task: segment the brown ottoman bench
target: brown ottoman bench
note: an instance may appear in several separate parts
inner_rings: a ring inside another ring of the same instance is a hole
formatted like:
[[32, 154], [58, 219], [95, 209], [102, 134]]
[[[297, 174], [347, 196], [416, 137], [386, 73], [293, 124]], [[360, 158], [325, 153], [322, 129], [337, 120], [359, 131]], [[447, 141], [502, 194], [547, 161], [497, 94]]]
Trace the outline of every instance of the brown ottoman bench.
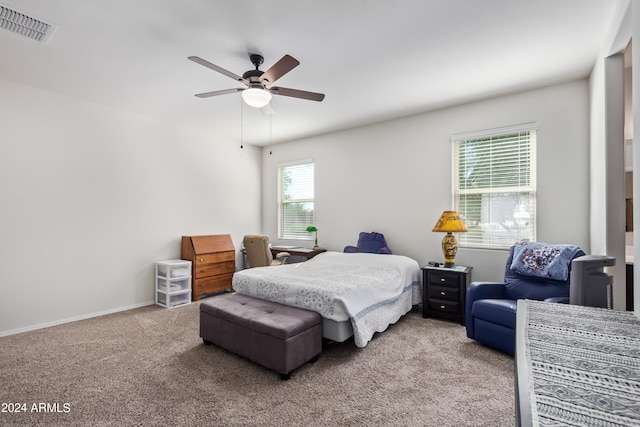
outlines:
[[213, 343], [227, 350], [247, 358], [263, 366], [278, 372], [282, 379], [289, 379], [292, 371], [308, 361], [315, 362], [322, 349], [321, 316], [315, 312], [288, 306], [235, 293], [216, 296], [200, 303], [200, 334], [205, 344]]

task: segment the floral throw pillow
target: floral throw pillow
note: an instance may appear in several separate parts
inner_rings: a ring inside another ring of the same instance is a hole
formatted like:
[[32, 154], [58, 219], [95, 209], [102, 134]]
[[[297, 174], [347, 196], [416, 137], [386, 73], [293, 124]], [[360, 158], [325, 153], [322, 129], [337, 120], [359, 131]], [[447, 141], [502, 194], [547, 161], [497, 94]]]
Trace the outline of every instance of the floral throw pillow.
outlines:
[[545, 278], [556, 280], [564, 281], [568, 280], [571, 260], [579, 249], [577, 246], [569, 245], [556, 245], [534, 242], [526, 242], [515, 245], [512, 263], [510, 267], [511, 271], [521, 275]]

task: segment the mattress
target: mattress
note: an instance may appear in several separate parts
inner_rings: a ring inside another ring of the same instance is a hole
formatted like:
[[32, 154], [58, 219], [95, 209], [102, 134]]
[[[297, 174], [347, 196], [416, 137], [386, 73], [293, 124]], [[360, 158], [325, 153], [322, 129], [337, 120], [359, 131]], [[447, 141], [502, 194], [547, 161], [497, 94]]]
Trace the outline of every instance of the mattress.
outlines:
[[[318, 312], [323, 318], [331, 322], [323, 321], [323, 328], [328, 330], [345, 321], [350, 323], [356, 346], [365, 347], [376, 332], [381, 332], [421, 302], [420, 281], [420, 270], [418, 262], [406, 256], [358, 253], [324, 252], [303, 263], [247, 269], [234, 274], [233, 287], [236, 292], [259, 298]], [[343, 341], [345, 332], [343, 328], [338, 332]]]

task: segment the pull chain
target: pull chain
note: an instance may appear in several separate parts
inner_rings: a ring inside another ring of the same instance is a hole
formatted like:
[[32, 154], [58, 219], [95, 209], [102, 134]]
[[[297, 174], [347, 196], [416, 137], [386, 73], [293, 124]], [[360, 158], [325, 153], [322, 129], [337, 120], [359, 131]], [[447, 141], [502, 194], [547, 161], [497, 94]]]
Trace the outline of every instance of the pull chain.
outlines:
[[[272, 152], [272, 118], [273, 114], [272, 111], [269, 115], [269, 124], [270, 138], [269, 136], [270, 142], [269, 146], [270, 150], [269, 153], [271, 156]], [[271, 105], [268, 106], [271, 108]]]
[[241, 147], [239, 148], [243, 149], [244, 148], [243, 145], [243, 101], [242, 97], [239, 97], [241, 105], [241, 109], [240, 110], [241, 114], [240, 121], [241, 126], [240, 133]]

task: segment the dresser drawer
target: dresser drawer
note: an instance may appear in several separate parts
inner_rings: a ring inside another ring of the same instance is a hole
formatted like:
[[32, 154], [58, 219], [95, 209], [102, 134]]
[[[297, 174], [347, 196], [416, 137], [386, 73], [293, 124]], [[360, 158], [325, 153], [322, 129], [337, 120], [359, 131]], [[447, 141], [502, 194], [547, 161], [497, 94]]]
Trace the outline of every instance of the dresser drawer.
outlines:
[[431, 285], [450, 286], [454, 286], [458, 287], [460, 282], [460, 275], [454, 272], [438, 271], [431, 271], [428, 276], [429, 278], [429, 282]]
[[220, 292], [232, 288], [232, 280], [233, 274], [225, 274], [223, 275], [215, 276], [207, 278], [195, 279], [193, 283], [193, 294], [194, 300], [199, 299], [200, 295], [208, 293]]
[[428, 309], [436, 312], [455, 313], [455, 314], [459, 313], [459, 301], [450, 301], [437, 299], [433, 299], [429, 298], [427, 303], [428, 305]]
[[235, 262], [235, 251], [226, 251], [224, 252], [220, 252], [204, 254], [199, 254], [195, 255], [195, 265], [198, 266], [204, 264], [211, 264], [223, 262], [227, 261], [231, 261]]
[[194, 273], [195, 278], [201, 278], [223, 274], [234, 273], [235, 271], [235, 261], [230, 261], [228, 262], [224, 262], [209, 264], [200, 264], [196, 265]]
[[454, 287], [441, 286], [437, 285], [432, 285], [428, 287], [428, 293], [427, 297], [430, 298], [440, 299], [447, 300], [459, 301], [460, 295], [460, 291], [458, 286]]

